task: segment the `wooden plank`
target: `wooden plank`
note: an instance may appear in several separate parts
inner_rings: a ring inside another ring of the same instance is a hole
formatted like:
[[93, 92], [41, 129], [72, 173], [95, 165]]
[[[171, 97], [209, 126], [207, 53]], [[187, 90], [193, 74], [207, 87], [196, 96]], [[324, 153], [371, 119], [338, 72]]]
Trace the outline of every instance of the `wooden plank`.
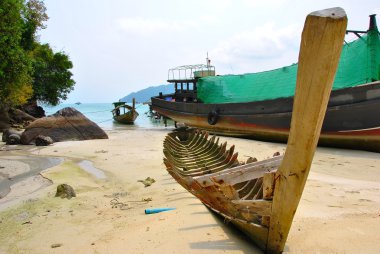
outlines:
[[273, 196], [274, 187], [275, 173], [277, 172], [267, 172], [269, 173], [264, 173], [263, 180], [263, 199], [268, 200], [272, 200]]
[[238, 206], [238, 209], [249, 209], [251, 213], [252, 212], [262, 216], [270, 216], [272, 205], [272, 201], [262, 200], [232, 200], [232, 203]]
[[208, 207], [214, 212], [224, 217], [226, 221], [230, 220], [231, 222], [232, 223], [248, 236], [254, 243], [262, 249], [265, 249], [267, 236], [268, 234], [268, 230], [267, 228], [260, 225], [237, 219], [231, 217], [221, 212], [206, 204], [204, 204]]
[[[256, 162], [238, 166], [215, 173], [202, 176], [194, 177], [194, 181], [195, 180], [205, 187], [215, 185], [215, 181], [222, 179], [227, 183], [231, 185], [236, 184], [231, 181], [226, 180], [230, 176], [227, 174], [236, 175], [244, 175], [246, 172], [257, 171], [259, 172], [251, 173], [261, 177], [265, 172], [269, 172], [272, 165], [276, 168], [280, 165], [283, 156], [280, 156], [266, 160]], [[269, 168], [265, 166], [265, 165], [269, 165]], [[247, 179], [250, 180], [252, 179]]]
[[302, 35], [296, 86], [290, 133], [284, 159], [277, 172], [267, 246], [266, 253], [281, 253], [284, 248], [291, 224], [304, 188], [319, 137], [328, 101], [342, 49], [347, 23], [347, 18], [345, 12], [342, 8], [333, 8], [311, 13], [307, 16]]
[[262, 216], [262, 223], [260, 223], [264, 226], [269, 228], [270, 224], [270, 216]]
[[215, 183], [231, 185], [263, 177], [266, 172], [268, 172], [275, 171], [278, 167], [281, 161], [272, 161], [266, 164], [263, 160], [264, 163], [255, 167], [249, 168], [245, 170], [237, 170], [235, 167], [235, 170], [227, 173], [224, 173], [214, 177], [211, 177], [211, 180]]

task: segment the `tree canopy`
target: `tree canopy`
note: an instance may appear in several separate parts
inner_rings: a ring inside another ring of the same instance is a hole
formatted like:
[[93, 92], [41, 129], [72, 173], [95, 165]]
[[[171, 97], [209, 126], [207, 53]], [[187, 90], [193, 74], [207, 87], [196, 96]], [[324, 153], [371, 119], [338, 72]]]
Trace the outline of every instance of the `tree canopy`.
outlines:
[[56, 105], [62, 100], [67, 99], [67, 96], [73, 89], [75, 82], [72, 78], [72, 74], [70, 70], [73, 66], [68, 55], [63, 52], [54, 53], [49, 44], [42, 44], [38, 41], [37, 32], [41, 29], [45, 28], [44, 22], [48, 20], [44, 3], [39, 0], [0, 0], [0, 104], [4, 105], [13, 106], [21, 105], [30, 101], [38, 100], [52, 105]]
[[61, 99], [66, 100], [69, 92], [72, 91], [75, 83], [72, 79], [72, 73], [69, 71], [73, 66], [67, 55], [61, 52], [55, 53], [53, 51], [47, 43], [42, 45], [38, 45], [33, 51], [33, 58], [32, 65], [34, 70], [33, 91], [34, 91], [32, 99], [53, 105], [57, 105]]
[[21, 43], [23, 31], [23, 18], [21, 14], [24, 8], [24, 4], [22, 0], [2, 0], [0, 3], [0, 99], [2, 104], [22, 104], [26, 102], [32, 94], [32, 71], [30, 58], [28, 56], [26, 51], [21, 47]]

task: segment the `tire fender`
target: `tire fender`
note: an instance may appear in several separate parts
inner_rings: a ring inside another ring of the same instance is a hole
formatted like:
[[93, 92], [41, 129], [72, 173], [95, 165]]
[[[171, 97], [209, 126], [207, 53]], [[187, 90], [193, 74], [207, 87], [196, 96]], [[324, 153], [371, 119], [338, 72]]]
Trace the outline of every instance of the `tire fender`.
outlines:
[[215, 125], [217, 123], [219, 116], [218, 111], [216, 110], [211, 110], [213, 111], [209, 112], [208, 117], [207, 119], [209, 124], [211, 125]]

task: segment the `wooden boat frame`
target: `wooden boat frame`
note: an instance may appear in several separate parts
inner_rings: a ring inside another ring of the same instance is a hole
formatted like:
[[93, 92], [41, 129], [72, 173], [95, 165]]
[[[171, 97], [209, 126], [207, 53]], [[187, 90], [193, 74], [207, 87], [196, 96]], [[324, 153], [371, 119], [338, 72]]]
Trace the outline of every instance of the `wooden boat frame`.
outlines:
[[318, 140], [341, 50], [347, 23], [347, 19], [344, 10], [340, 8], [333, 8], [312, 13], [307, 16], [302, 36], [301, 47], [299, 58], [299, 67], [290, 133], [286, 150], [284, 156], [277, 156], [267, 160], [239, 165], [233, 146], [227, 150], [227, 143], [219, 144], [219, 139], [214, 136], [210, 138], [207, 132], [193, 129], [180, 129], [167, 135], [164, 141], [164, 163], [170, 175], [182, 186], [202, 201], [205, 205], [231, 222], [245, 233], [261, 248], [267, 253], [282, 253], [310, 168]]

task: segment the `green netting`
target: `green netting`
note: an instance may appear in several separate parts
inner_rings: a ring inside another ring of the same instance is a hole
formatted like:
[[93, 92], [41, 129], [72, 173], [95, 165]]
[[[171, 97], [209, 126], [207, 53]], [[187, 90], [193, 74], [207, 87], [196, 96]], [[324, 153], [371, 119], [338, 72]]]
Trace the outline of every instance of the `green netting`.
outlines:
[[[201, 78], [198, 82], [198, 98], [205, 103], [217, 103], [240, 102], [258, 101], [293, 96], [294, 94], [298, 64], [293, 65], [282, 68], [264, 72], [239, 75], [227, 75]], [[333, 87], [333, 90], [354, 86], [378, 80], [380, 79], [380, 43], [378, 29], [370, 31], [364, 36], [350, 43], [344, 45]]]

